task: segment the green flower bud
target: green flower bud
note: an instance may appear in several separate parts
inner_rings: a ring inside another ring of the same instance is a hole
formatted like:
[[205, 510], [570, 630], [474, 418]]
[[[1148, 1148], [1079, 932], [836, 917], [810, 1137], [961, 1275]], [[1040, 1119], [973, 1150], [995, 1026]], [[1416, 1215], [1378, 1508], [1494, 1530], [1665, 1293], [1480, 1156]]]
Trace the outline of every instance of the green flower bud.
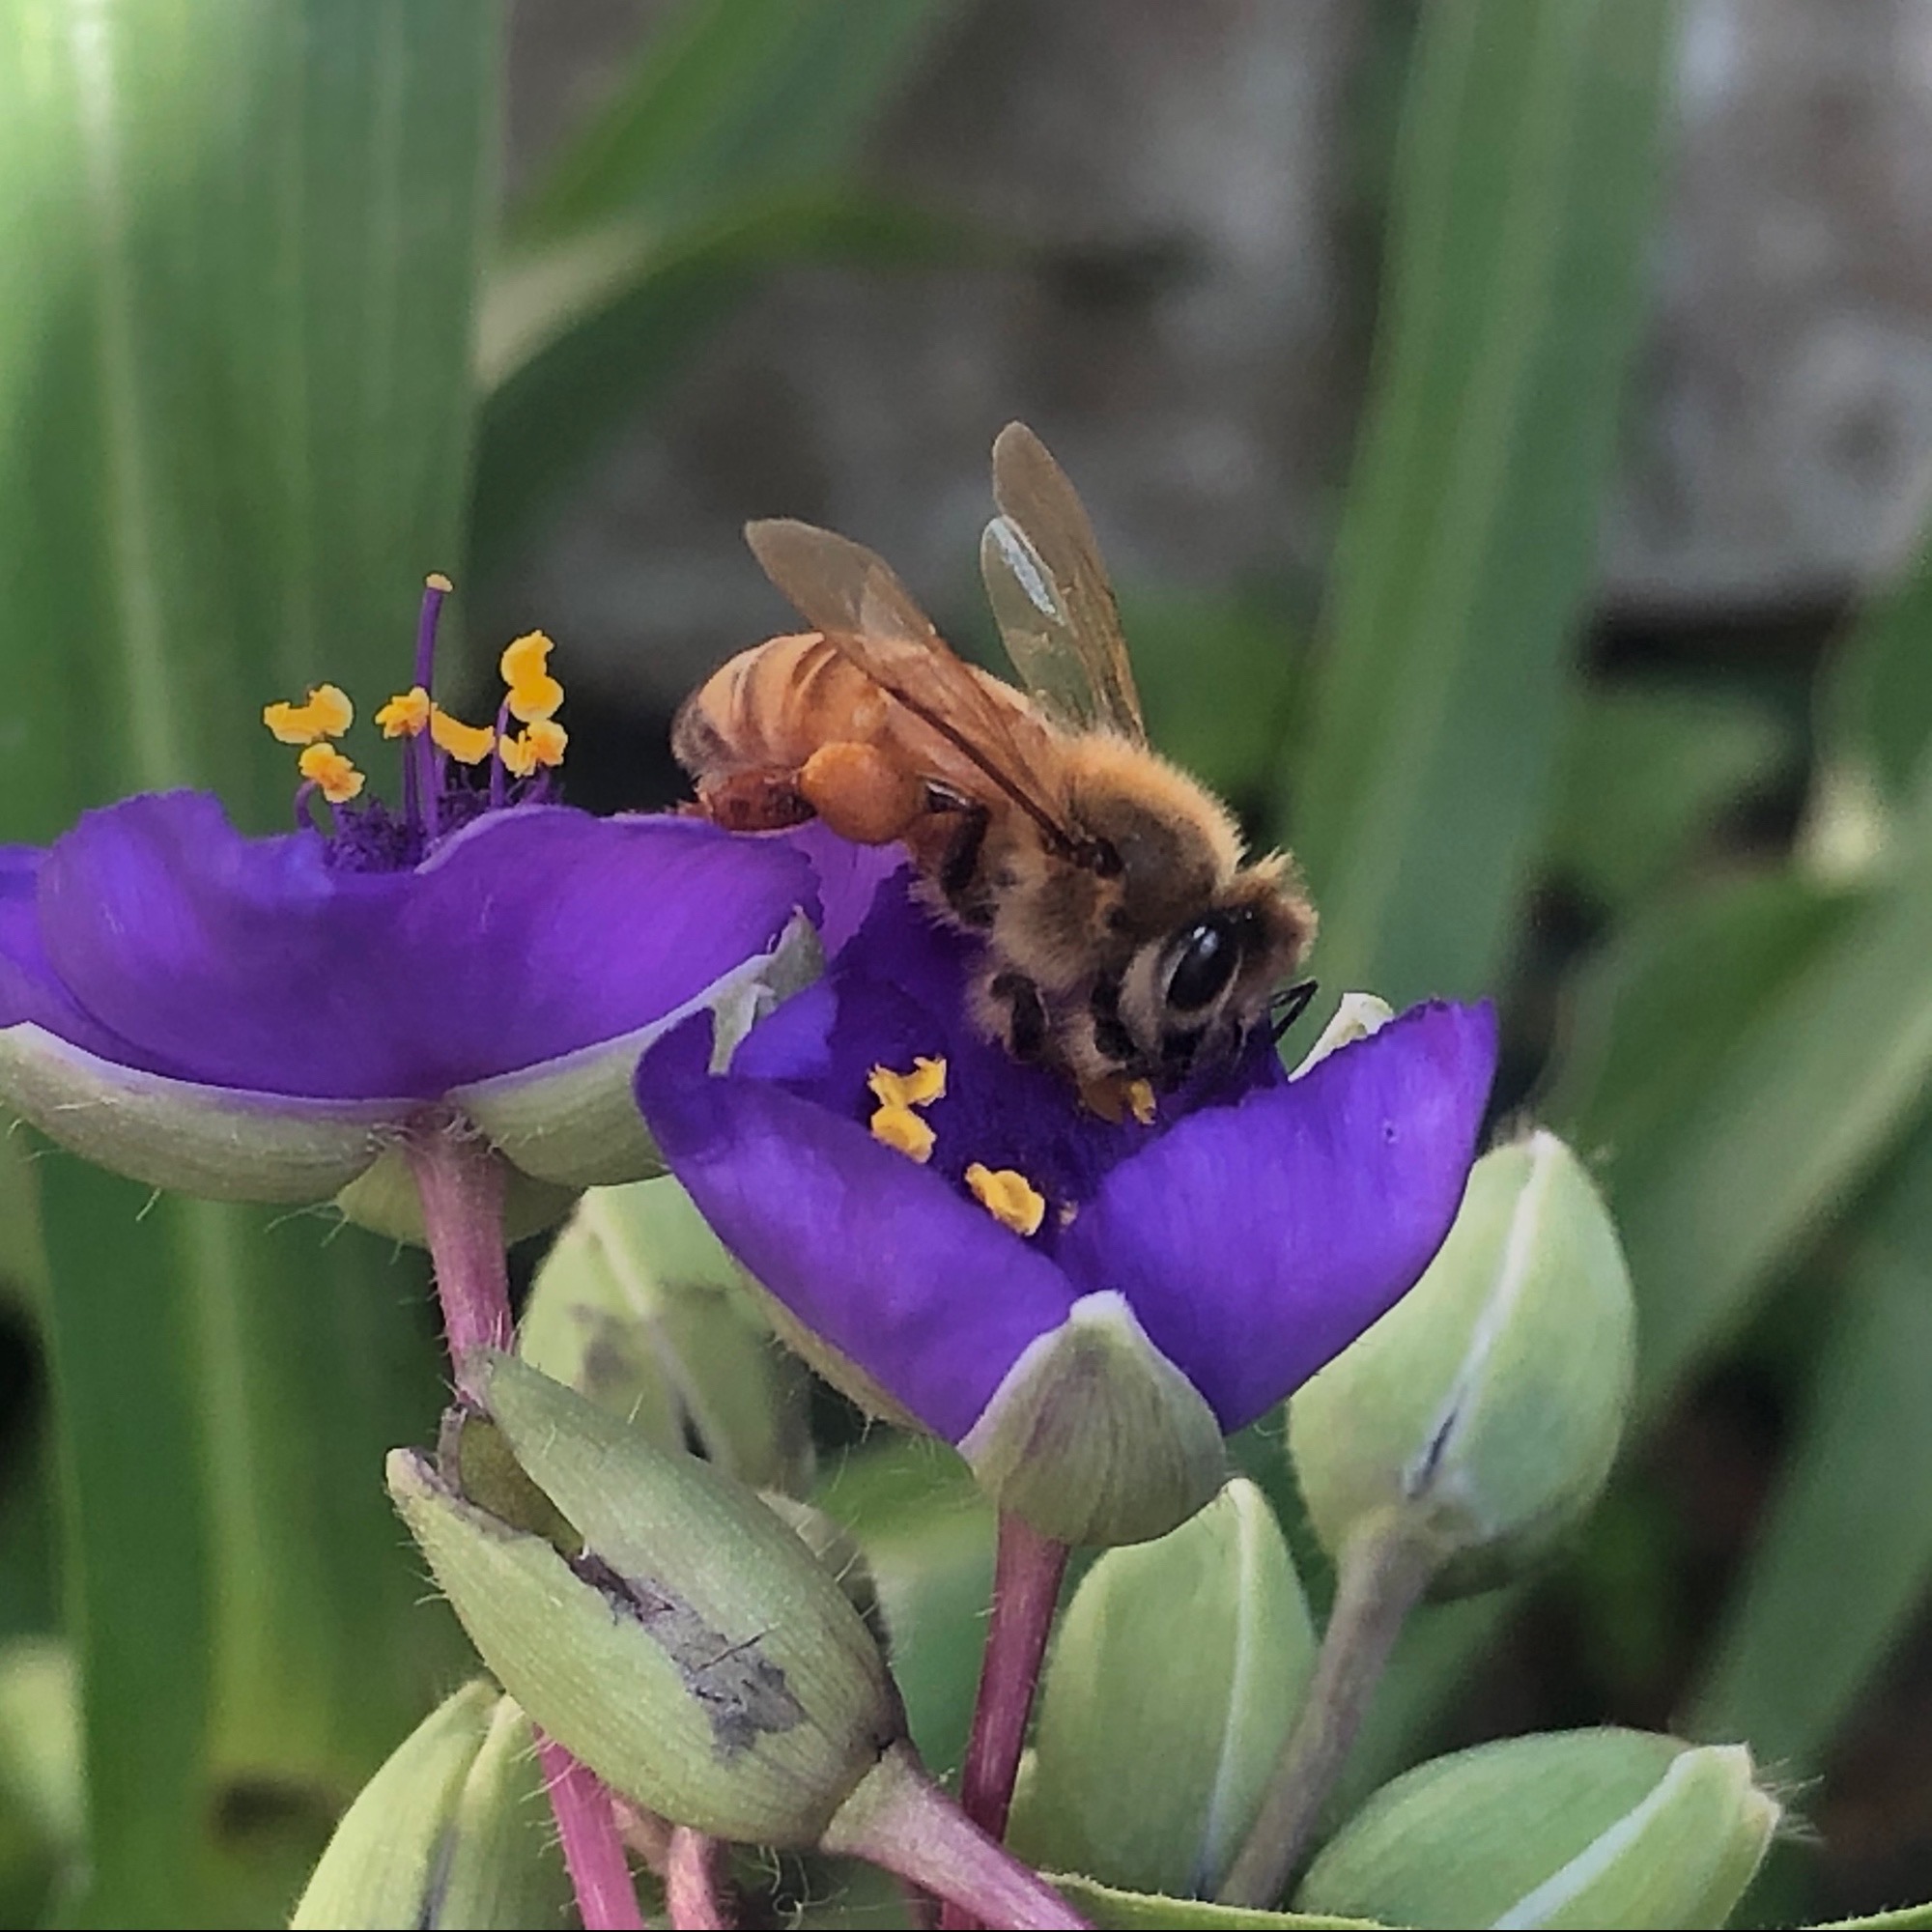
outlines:
[[447, 1699], [399, 1747], [345, 1813], [310, 1880], [292, 1920], [293, 1928], [379, 1928], [400, 1926], [514, 1927], [561, 1923], [572, 1893], [551, 1824], [528, 1720], [494, 1685], [478, 1680]]
[[696, 1442], [715, 1465], [751, 1486], [801, 1492], [810, 1481], [811, 1446], [806, 1423], [804, 1371], [795, 1358], [773, 1344], [768, 1326], [742, 1287], [744, 1276], [673, 1178], [664, 1178], [585, 1194], [540, 1267], [519, 1332], [519, 1353], [533, 1366], [632, 1422], [668, 1450]]
[[713, 1835], [781, 1846], [810, 1846], [904, 1723], [876, 1644], [828, 1571], [758, 1498], [696, 1459], [657, 1449], [643, 1434], [514, 1359], [497, 1354], [478, 1364], [476, 1386], [487, 1419], [453, 1411], [436, 1463], [407, 1451], [390, 1458], [390, 1492], [484, 1661], [540, 1726], [615, 1788], [651, 1810]]
[[1634, 1355], [1634, 1311], [1628, 1273], [1605, 1207], [1573, 1153], [1553, 1136], [1540, 1131], [1477, 1162], [1452, 1233], [1421, 1280], [1392, 1311], [1295, 1394], [1290, 1405], [1290, 1443], [1300, 1486], [1322, 1543], [1335, 1553], [1365, 1522], [1393, 1514], [1445, 1553], [1433, 1589], [1443, 1596], [1491, 1587], [1531, 1561], [1582, 1516], [1607, 1477], [1629, 1406]]
[[1757, 1784], [1746, 1747], [1692, 1747], [1666, 1737], [1613, 1728], [1521, 1737], [1466, 1750], [1418, 1767], [1378, 1792], [1316, 1859], [1293, 1900], [1299, 1911], [1359, 1917], [1417, 1928], [1487, 1925], [1518, 1927], [1698, 1928], [1722, 1926], [1754, 1874], [1781, 1819], [1780, 1804]]
[[1184, 1522], [1213, 1497], [1226, 1478], [1225, 1447], [1218, 1421], [1201, 1393], [1151, 1344], [1123, 1296], [1097, 1292], [1076, 1300], [1063, 1324], [1023, 1350], [959, 1448], [980, 1486], [1003, 1510], [1014, 1511], [1043, 1535], [1070, 1545], [1120, 1545], [1156, 1539]]
[[1014, 1851], [1042, 1869], [1083, 1872], [1130, 1890], [1212, 1896], [1252, 1824], [1265, 1782], [1307, 1687], [1317, 1642], [1300, 1584], [1272, 1511], [1255, 1485], [1238, 1477], [1192, 1520], [1156, 1542], [1107, 1551], [1085, 1576], [1064, 1615], [1041, 1695], [1034, 1758], [1009, 1834]]

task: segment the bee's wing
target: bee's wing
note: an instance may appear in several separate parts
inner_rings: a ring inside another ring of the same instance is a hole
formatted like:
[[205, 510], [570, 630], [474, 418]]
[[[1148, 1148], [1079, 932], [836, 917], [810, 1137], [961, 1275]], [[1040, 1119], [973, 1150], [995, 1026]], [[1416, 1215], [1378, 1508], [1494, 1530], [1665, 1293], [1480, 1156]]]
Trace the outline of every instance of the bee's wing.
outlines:
[[1070, 848], [1077, 842], [1065, 829], [1063, 785], [1053, 736], [1015, 693], [1005, 705], [994, 694], [1008, 687], [990, 684], [952, 652], [890, 567], [873, 553], [842, 536], [792, 519], [748, 523], [746, 539], [771, 581], [831, 645], [867, 673], [879, 687], [946, 741], [1035, 821], [1053, 845]]
[[1005, 427], [993, 444], [994, 497], [1001, 512], [983, 533], [980, 558], [988, 595], [1008, 650], [1023, 680], [1052, 717], [1075, 728], [1108, 728], [1138, 744], [1146, 743], [1145, 727], [1116, 603], [1090, 521], [1069, 479], [1032, 431], [1016, 421]]

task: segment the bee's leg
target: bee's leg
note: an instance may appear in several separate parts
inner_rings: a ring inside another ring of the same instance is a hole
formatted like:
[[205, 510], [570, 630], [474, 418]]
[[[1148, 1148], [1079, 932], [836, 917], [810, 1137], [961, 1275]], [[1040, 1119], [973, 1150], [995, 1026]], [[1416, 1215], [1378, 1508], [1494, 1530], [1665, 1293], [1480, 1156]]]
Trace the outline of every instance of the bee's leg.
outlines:
[[1142, 1057], [1120, 1012], [1122, 980], [1120, 974], [1102, 974], [1095, 980], [1089, 1001], [1094, 1049], [1101, 1057], [1122, 1071], [1135, 1066]]
[[1307, 1009], [1319, 989], [1317, 981], [1311, 979], [1297, 983], [1275, 996], [1273, 1001], [1274, 1014], [1271, 1029], [1271, 1037], [1277, 1043]]
[[928, 787], [929, 810], [955, 814], [956, 823], [940, 855], [935, 876], [938, 889], [948, 907], [963, 924], [983, 929], [992, 923], [992, 905], [980, 877], [980, 867], [991, 815], [987, 807], [935, 787]]
[[1007, 1008], [1007, 1046], [1014, 1059], [1023, 1063], [1036, 1063], [1043, 1057], [1047, 1041], [1047, 1025], [1044, 1006], [1034, 982], [1019, 973], [1008, 971], [996, 975], [987, 985], [988, 993]]
[[725, 774], [699, 784], [696, 810], [726, 830], [741, 832], [774, 830], [805, 823], [814, 815], [813, 809], [799, 790], [796, 772], [778, 767], [756, 767]]

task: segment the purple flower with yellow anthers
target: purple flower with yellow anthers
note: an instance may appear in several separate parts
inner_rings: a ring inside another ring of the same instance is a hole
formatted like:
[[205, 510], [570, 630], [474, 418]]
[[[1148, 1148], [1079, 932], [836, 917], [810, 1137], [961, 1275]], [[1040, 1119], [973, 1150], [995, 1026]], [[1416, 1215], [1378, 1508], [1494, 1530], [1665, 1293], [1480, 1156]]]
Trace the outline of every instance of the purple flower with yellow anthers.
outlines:
[[532, 633], [503, 653], [506, 694], [495, 726], [465, 725], [432, 700], [436, 617], [447, 582], [429, 580], [412, 687], [383, 707], [376, 721], [404, 750], [400, 810], [364, 796], [366, 782], [338, 743], [354, 722], [349, 698], [328, 684], [264, 713], [269, 729], [299, 751], [298, 830], [277, 837], [244, 838], [211, 794], [142, 794], [90, 813], [49, 847], [0, 847], [0, 1103], [83, 1154], [156, 1184], [224, 1198], [305, 1203], [339, 1197], [350, 1213], [402, 1233], [420, 1223], [401, 1159], [429, 1121], [497, 1151], [525, 1226], [560, 1207], [571, 1189], [655, 1172], [656, 1159], [631, 1099], [630, 1077], [641, 1047], [681, 1016], [707, 1009], [727, 1039], [815, 969], [815, 876], [805, 853], [782, 842], [735, 840], [700, 822], [673, 817], [597, 818], [549, 801], [564, 740], [546, 637]]
[[1376, 1321], [1415, 1282], [1444, 1237], [1460, 1203], [1495, 1065], [1495, 1028], [1490, 1008], [1429, 1003], [1378, 1026], [1333, 1027], [1298, 1075], [1286, 1073], [1264, 1028], [1234, 1064], [1204, 1070], [1140, 1119], [1101, 1120], [1055, 1071], [1021, 1065], [975, 1032], [965, 1012], [975, 943], [932, 924], [909, 895], [903, 871], [880, 886], [866, 922], [821, 980], [753, 1028], [724, 1074], [707, 1078], [713, 1041], [701, 1019], [669, 1033], [640, 1062], [638, 1098], [665, 1160], [777, 1307], [780, 1324], [830, 1376], [867, 1403], [955, 1443], [1004, 1507], [1061, 1543], [1130, 1541], [1163, 1533], [1208, 1500], [1223, 1477], [1222, 1437], [1263, 1415]]

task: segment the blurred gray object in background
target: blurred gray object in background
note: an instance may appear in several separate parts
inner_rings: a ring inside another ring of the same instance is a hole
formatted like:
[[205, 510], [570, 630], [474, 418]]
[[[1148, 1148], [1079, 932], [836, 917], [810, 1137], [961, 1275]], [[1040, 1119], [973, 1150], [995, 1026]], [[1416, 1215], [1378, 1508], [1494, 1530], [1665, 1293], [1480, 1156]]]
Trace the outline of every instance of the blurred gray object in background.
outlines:
[[[720, 656], [782, 620], [736, 535], [746, 515], [796, 513], [879, 548], [941, 611], [967, 598], [992, 434], [1013, 414], [1039, 427], [1082, 486], [1119, 576], [1207, 587], [1283, 560], [1320, 569], [1360, 391], [1375, 254], [1364, 231], [1363, 110], [1378, 98], [1376, 9], [1355, 0], [1198, 0], [1183, 9], [1098, 0], [972, 0], [871, 148], [874, 187], [965, 214], [1027, 244], [1012, 266], [880, 273], [795, 270], [776, 276], [702, 356], [665, 414], [632, 434], [591, 473], [562, 523], [499, 579], [494, 599], [515, 622], [533, 611], [569, 643], [580, 673], [661, 709]], [[1686, 0], [1676, 142], [1656, 265], [1657, 298], [1605, 534], [1605, 601], [1649, 618], [1683, 620], [1837, 603], [1916, 526], [1932, 454], [1932, 11], [1919, 0]], [[525, 0], [516, 12], [511, 130], [519, 167], [597, 97], [600, 77], [660, 6], [607, 0]]]

